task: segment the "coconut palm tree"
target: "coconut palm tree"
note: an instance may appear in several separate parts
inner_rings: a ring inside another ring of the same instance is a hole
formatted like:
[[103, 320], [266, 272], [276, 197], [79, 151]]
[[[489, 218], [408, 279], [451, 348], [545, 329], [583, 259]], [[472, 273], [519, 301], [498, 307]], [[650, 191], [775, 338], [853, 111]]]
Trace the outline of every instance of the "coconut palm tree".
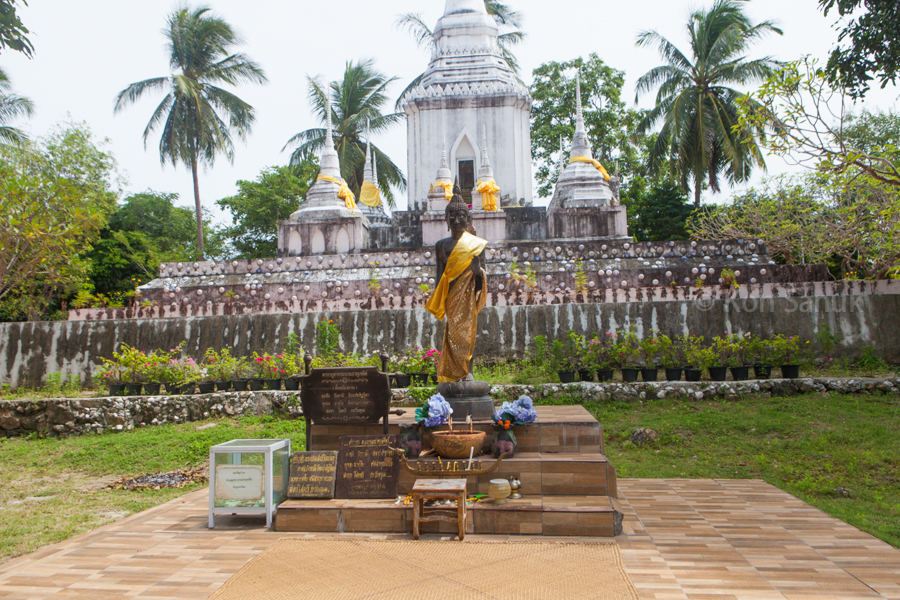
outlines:
[[[327, 88], [317, 79], [307, 76], [309, 101], [323, 124], [326, 120], [326, 106], [331, 110], [334, 142], [341, 166], [341, 175], [353, 192], [358, 196], [363, 180], [367, 131], [376, 134], [382, 132], [399, 123], [404, 115], [400, 113], [382, 115], [380, 109], [387, 100], [386, 88], [398, 78], [389, 78], [373, 69], [373, 61], [366, 60], [354, 63], [347, 61], [342, 81], [332, 82]], [[386, 155], [373, 144], [373, 156], [377, 163], [378, 185], [388, 206], [394, 207], [393, 187], [403, 191], [406, 187], [406, 179], [398, 166]], [[324, 144], [325, 128], [315, 128], [303, 131], [290, 138], [284, 148], [296, 146], [291, 155], [290, 165], [298, 165], [305, 160], [316, 159]]]
[[[512, 30], [501, 33], [498, 38], [499, 45], [504, 58], [514, 73], [518, 74], [519, 64], [510, 47], [520, 43], [526, 35], [521, 31], [521, 16], [519, 12], [513, 10], [507, 5], [495, 0], [484, 0], [486, 11], [492, 16], [499, 27], [512, 28]], [[434, 40], [433, 31], [424, 21], [420, 13], [406, 13], [397, 20], [396, 26], [407, 30], [415, 39], [418, 46], [431, 50], [434, 48]], [[401, 110], [402, 103], [407, 95], [420, 85], [424, 72], [415, 78], [401, 94], [395, 105], [395, 110]]]
[[145, 94], [161, 90], [167, 93], [154, 111], [143, 135], [145, 147], [152, 132], [162, 125], [159, 149], [161, 162], [176, 166], [179, 162], [190, 167], [193, 179], [199, 251], [203, 256], [203, 231], [197, 165], [212, 166], [218, 154], [223, 154], [231, 162], [234, 153], [233, 134], [245, 140], [255, 119], [253, 107], [217, 84], [235, 85], [242, 82], [265, 83], [266, 77], [262, 69], [245, 55], [240, 53], [229, 54], [231, 46], [242, 44], [241, 40], [228, 23], [209, 13], [208, 7], [178, 9], [169, 16], [164, 31], [170, 56], [170, 64], [176, 74], [141, 81], [131, 84], [118, 94], [115, 105], [116, 112], [135, 102]]
[[27, 98], [13, 94], [11, 84], [6, 73], [0, 68], [0, 143], [20, 145], [29, 138], [20, 130], [7, 124], [14, 119], [23, 116], [32, 116], [34, 108], [32, 101]]
[[690, 41], [691, 59], [655, 30], [639, 34], [637, 46], [655, 45], [667, 64], [654, 68], [641, 77], [636, 84], [636, 102], [644, 92], [659, 86], [655, 106], [638, 125], [638, 133], [643, 133], [661, 123], [658, 137], [650, 152], [651, 170], [656, 170], [660, 164], [667, 164], [669, 172], [685, 190], [690, 190], [688, 179], [693, 179], [694, 203], [699, 206], [702, 183], [706, 178], [712, 192], [720, 192], [719, 178], [722, 173], [732, 183], [747, 181], [753, 166], [766, 167], [756, 138], [763, 133], [761, 129], [752, 130], [735, 128], [738, 122], [738, 99], [746, 96], [727, 85], [746, 85], [763, 80], [780, 64], [769, 57], [746, 61], [744, 55], [749, 45], [768, 33], [782, 33], [769, 21], [753, 25], [742, 10], [737, 0], [716, 0], [710, 10], [693, 12], [687, 25]]

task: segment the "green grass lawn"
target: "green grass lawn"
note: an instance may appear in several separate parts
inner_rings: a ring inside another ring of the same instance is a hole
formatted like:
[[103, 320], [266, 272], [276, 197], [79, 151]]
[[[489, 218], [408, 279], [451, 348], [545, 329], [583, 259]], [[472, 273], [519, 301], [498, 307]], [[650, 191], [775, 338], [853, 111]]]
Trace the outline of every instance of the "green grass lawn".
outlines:
[[[585, 405], [604, 426], [608, 456], [621, 477], [682, 478], [760, 478], [900, 548], [900, 400], [897, 396], [812, 394], [785, 398], [749, 397], [736, 402], [655, 400], [633, 403], [589, 403]], [[124, 516], [159, 504], [200, 487], [196, 484], [183, 489], [148, 491], [115, 490], [103, 486], [116, 479], [206, 464], [209, 446], [236, 438], [291, 438], [293, 450], [303, 449], [303, 421], [248, 417], [140, 429], [135, 431], [58, 439], [0, 438], [0, 562], [73, 536]], [[661, 433], [657, 441], [637, 447], [628, 440], [637, 427], [649, 427]], [[849, 497], [834, 491], [839, 487], [849, 491]], [[567, 403], [566, 397], [552, 402]]]

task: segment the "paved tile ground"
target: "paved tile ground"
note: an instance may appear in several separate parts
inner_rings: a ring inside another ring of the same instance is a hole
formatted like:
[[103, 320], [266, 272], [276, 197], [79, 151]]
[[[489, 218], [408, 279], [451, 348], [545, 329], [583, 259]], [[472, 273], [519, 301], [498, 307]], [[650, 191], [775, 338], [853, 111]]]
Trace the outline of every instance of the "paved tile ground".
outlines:
[[[626, 569], [642, 599], [739, 600], [747, 599], [838, 600], [888, 598], [900, 600], [900, 551], [810, 506], [764, 482], [752, 480], [626, 480], [619, 480], [619, 496], [625, 514], [624, 535], [614, 539], [621, 549]], [[112, 524], [0, 565], [0, 600], [139, 598], [146, 600], [205, 599], [243, 565], [278, 539], [289, 537], [412, 538], [408, 535], [279, 533], [265, 530], [263, 517], [218, 517], [216, 530], [207, 529], [207, 490], [202, 490]], [[607, 538], [551, 538], [545, 537], [466, 535], [466, 542], [531, 540], [564, 541], [611, 541]], [[435, 535], [422, 538], [451, 539]]]

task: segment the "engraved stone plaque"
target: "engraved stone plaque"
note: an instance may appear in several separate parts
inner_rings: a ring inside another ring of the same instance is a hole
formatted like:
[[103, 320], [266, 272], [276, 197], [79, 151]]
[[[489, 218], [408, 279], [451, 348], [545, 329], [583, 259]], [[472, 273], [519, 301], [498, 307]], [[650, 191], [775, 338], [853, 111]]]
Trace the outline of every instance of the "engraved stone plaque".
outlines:
[[386, 374], [378, 372], [377, 367], [347, 367], [345, 368], [313, 369], [311, 373], [302, 379], [301, 397], [304, 415], [309, 420], [318, 425], [353, 424], [370, 424], [377, 423], [388, 414], [390, 403], [390, 390]]
[[296, 452], [291, 455], [290, 462], [290, 471], [287, 498], [318, 498], [329, 499], [334, 497], [338, 452], [334, 451], [312, 451], [308, 452]]
[[379, 435], [377, 436], [345, 436], [340, 438], [340, 450], [338, 462], [335, 498], [363, 499], [396, 498], [400, 466], [398, 458], [389, 448], [398, 446], [397, 435]]

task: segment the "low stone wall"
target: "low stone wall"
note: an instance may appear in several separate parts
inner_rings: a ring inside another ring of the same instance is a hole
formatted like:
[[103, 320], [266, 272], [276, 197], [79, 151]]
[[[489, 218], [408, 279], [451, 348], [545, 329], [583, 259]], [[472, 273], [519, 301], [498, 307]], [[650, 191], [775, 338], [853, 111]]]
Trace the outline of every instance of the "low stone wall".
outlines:
[[[837, 336], [836, 353], [855, 356], [867, 345], [888, 362], [900, 363], [900, 280], [873, 282], [797, 284], [786, 286], [743, 286], [729, 295], [718, 289], [664, 291], [658, 295], [623, 291], [609, 292], [602, 302], [579, 302], [577, 297], [561, 295], [548, 305], [519, 304], [487, 306], [479, 315], [476, 357], [509, 358], [522, 357], [538, 334], [555, 340], [571, 329], [586, 336], [633, 327], [641, 338], [655, 331], [671, 336], [698, 335], [711, 339], [729, 332], [768, 337], [783, 333], [811, 341], [824, 324]], [[188, 355], [199, 357], [208, 348], [232, 347], [235, 354], [248, 356], [254, 351], [280, 352], [292, 333], [299, 336], [304, 347], [313, 351], [317, 324], [324, 318], [333, 320], [341, 332], [340, 350], [347, 353], [403, 352], [410, 347], [440, 347], [444, 326], [423, 308], [375, 305], [356, 309], [272, 314], [242, 314], [202, 317], [152, 318], [88, 321], [0, 323], [0, 382], [15, 387], [37, 387], [48, 372], [89, 380], [101, 357], [110, 357], [124, 342], [145, 351], [173, 348], [185, 340]]]
[[181, 396], [148, 396], [8, 401], [0, 401], [0, 434], [11, 437], [36, 433], [40, 435], [54, 437], [111, 431], [124, 431], [144, 426], [196, 421], [216, 416], [273, 415], [276, 407], [289, 403], [297, 396], [296, 392], [261, 391]]
[[[237, 392], [184, 396], [147, 396], [77, 399], [51, 399], [35, 401], [0, 401], [0, 434], [11, 437], [36, 433], [43, 436], [54, 437], [111, 431], [121, 432], [139, 427], [196, 421], [218, 416], [272, 415], [278, 412], [295, 417], [302, 415], [298, 392], [276, 391]], [[814, 392], [851, 394], [870, 393], [900, 394], [900, 378], [800, 378], [725, 382], [589, 383], [492, 386], [492, 395], [496, 403], [526, 394], [536, 400], [566, 398], [578, 403], [620, 401], [632, 402], [668, 398], [692, 400], [716, 399], [735, 400], [751, 395], [774, 396], [788, 396]], [[410, 406], [415, 404], [404, 389], [392, 390], [391, 404], [395, 406]]]

